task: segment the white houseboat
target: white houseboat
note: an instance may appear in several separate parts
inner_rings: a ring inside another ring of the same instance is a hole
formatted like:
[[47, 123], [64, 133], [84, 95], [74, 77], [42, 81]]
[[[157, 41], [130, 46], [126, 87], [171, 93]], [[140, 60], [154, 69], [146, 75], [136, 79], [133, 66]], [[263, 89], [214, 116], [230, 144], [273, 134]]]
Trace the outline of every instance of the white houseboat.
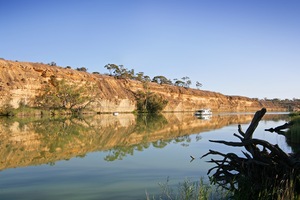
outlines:
[[195, 113], [196, 116], [211, 115], [212, 115], [212, 111], [209, 109], [199, 109], [201, 110], [197, 110]]

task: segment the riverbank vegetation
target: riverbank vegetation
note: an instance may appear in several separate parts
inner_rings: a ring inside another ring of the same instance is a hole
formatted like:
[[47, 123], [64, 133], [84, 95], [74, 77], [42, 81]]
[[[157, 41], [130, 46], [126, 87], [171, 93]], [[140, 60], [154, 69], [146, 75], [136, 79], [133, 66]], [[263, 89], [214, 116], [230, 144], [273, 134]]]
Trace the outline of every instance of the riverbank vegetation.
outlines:
[[0, 115], [4, 116], [27, 115], [31, 116], [32, 115], [78, 115], [93, 101], [93, 97], [96, 95], [97, 91], [93, 85], [86, 83], [79, 85], [74, 86], [73, 84], [68, 83], [65, 79], [59, 80], [56, 77], [52, 76], [50, 78], [50, 84], [45, 85], [41, 90], [40, 94], [34, 99], [36, 107], [29, 107], [25, 102], [21, 101], [18, 108], [14, 108], [8, 103], [3, 106], [0, 110]]
[[286, 137], [287, 142], [292, 148], [294, 152], [300, 153], [300, 117], [300, 112], [295, 112], [290, 114], [291, 118], [290, 125], [291, 123], [291, 125], [287, 131], [284, 134]]
[[204, 183], [203, 178], [202, 179], [201, 177], [199, 181], [192, 181], [189, 179], [184, 180], [184, 181], [177, 184], [178, 185], [171, 184], [171, 182], [168, 177], [166, 181], [166, 182], [158, 184], [161, 190], [160, 194], [155, 195], [151, 195], [146, 192], [146, 199], [149, 200], [157, 200], [155, 199], [164, 200], [199, 200], [220, 199], [218, 200], [226, 199], [230, 199], [231, 193], [225, 190], [215, 187], [214, 186], [210, 184]]
[[139, 91], [136, 93], [137, 107], [137, 111], [140, 113], [158, 113], [162, 111], [166, 106], [168, 102], [162, 95], [157, 94], [147, 91], [145, 92]]
[[289, 138], [292, 142], [300, 144], [300, 116], [296, 116], [298, 117], [293, 118], [291, 122], [292, 122], [293, 125], [292, 125], [286, 133], [286, 137]]
[[75, 86], [72, 84], [67, 83], [65, 79], [59, 80], [55, 77], [51, 75], [50, 83], [52, 84], [47, 85], [42, 89], [42, 93], [36, 97], [35, 101], [39, 108], [46, 110], [63, 110], [67, 112], [69, 111], [73, 114], [77, 114], [81, 112], [84, 108], [93, 101], [93, 96], [95, 96], [96, 90], [91, 84], [87, 83], [80, 85]]

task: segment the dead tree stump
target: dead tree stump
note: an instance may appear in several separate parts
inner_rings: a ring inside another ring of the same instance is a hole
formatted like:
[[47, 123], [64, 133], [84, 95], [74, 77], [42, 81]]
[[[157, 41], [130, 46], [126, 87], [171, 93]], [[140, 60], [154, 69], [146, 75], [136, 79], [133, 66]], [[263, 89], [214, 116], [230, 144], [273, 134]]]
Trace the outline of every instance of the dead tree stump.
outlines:
[[288, 188], [289, 189], [294, 191], [299, 192], [298, 188], [294, 189], [299, 185], [300, 159], [294, 156], [286, 153], [276, 145], [270, 144], [269, 142], [262, 140], [253, 138], [252, 136], [260, 121], [266, 112], [265, 107], [259, 111], [256, 112], [246, 132], [243, 132], [240, 125], [238, 127], [238, 134], [233, 134], [240, 139], [240, 142], [232, 142], [220, 140], [210, 140], [210, 142], [223, 144], [234, 147], [244, 147], [246, 151], [242, 151], [244, 156], [241, 157], [233, 153], [229, 153], [225, 154], [217, 151], [211, 150], [206, 154], [202, 156], [202, 158], [210, 155], [217, 155], [223, 158], [218, 160], [212, 159], [207, 162], [216, 163], [215, 167], [209, 169], [208, 174], [212, 174], [211, 179], [212, 183], [231, 191], [236, 195], [240, 194], [245, 197], [246, 192], [253, 199], [257, 199], [263, 191], [268, 191], [268, 195], [270, 195], [270, 199], [281, 197], [287, 193], [291, 194], [291, 191], [281, 190], [282, 192], [277, 191], [278, 188], [286, 188], [291, 184], [294, 186]]

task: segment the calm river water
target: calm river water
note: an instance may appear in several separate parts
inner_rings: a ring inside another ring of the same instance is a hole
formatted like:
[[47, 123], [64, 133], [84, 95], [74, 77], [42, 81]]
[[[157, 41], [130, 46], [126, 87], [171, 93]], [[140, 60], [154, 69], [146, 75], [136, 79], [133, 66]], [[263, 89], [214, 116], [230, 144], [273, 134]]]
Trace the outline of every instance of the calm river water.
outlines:
[[[237, 132], [237, 125], [241, 124], [245, 131], [253, 117], [254, 113], [218, 113], [207, 119], [198, 119], [191, 113], [176, 113], [156, 116], [136, 116], [132, 114], [106, 115], [89, 116], [82, 119], [70, 118], [57, 118], [50, 119], [30, 118], [16, 119], [0, 118], [0, 200], [11, 199], [44, 199], [67, 200], [82, 199], [86, 200], [95, 199], [146, 199], [146, 192], [150, 197], [161, 192], [160, 183], [165, 183], [168, 179], [170, 185], [177, 185], [185, 180], [199, 181], [202, 176], [204, 181], [208, 181], [207, 172], [212, 165], [208, 164], [209, 157], [200, 159], [210, 149], [226, 152], [233, 152], [240, 153], [241, 149], [208, 142], [211, 138], [232, 141], [239, 141], [232, 135]], [[285, 152], [292, 152], [291, 148], [286, 142], [284, 136], [264, 131], [264, 129], [279, 126], [289, 120], [287, 113], [267, 113], [256, 130], [254, 137], [266, 140], [273, 144], [278, 144]], [[197, 159], [190, 162], [191, 155]]]

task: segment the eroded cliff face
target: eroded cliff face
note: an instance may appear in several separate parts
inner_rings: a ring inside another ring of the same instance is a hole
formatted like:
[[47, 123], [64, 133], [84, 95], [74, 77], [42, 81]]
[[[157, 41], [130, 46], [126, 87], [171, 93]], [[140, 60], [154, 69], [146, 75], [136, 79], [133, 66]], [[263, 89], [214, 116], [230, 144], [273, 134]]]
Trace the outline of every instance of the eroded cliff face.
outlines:
[[[86, 83], [94, 85], [97, 90], [97, 94], [94, 98], [94, 101], [88, 106], [91, 110], [102, 113], [107, 112], [132, 112], [136, 110], [136, 102], [135, 95], [137, 91], [146, 91], [143, 83], [134, 80], [116, 79], [110, 76], [93, 74], [85, 72], [37, 63], [19, 62], [0, 60], [0, 107], [9, 104], [15, 108], [19, 107], [20, 103], [31, 106], [36, 106], [35, 98], [42, 93], [45, 86], [51, 84], [50, 77], [53, 76], [58, 79], [63, 79], [75, 85], [83, 85]], [[264, 103], [250, 98], [237, 96], [229, 96], [214, 92], [186, 88], [168, 85], [161, 85], [154, 83], [148, 83], [147, 90], [161, 94], [169, 101], [164, 111], [171, 112], [194, 111], [201, 108], [210, 108], [214, 111], [255, 111], [260, 109], [265, 106], [268, 111], [286, 111], [285, 107], [269, 102]]]
[[35, 106], [35, 98], [43, 92], [44, 87], [51, 84], [51, 76], [55, 77], [58, 80], [64, 79], [69, 83], [74, 84], [74, 87], [78, 85], [83, 85], [87, 83], [90, 85], [95, 85], [98, 91], [93, 102], [90, 106], [91, 109], [97, 112], [131, 112], [135, 110], [135, 100], [131, 91], [127, 89], [124, 81], [117, 80], [112, 77], [101, 75], [96, 75], [85, 72], [42, 64], [37, 63], [19, 62], [0, 60], [0, 107], [6, 104], [10, 104], [15, 108], [19, 107], [20, 103], [31, 106]]

